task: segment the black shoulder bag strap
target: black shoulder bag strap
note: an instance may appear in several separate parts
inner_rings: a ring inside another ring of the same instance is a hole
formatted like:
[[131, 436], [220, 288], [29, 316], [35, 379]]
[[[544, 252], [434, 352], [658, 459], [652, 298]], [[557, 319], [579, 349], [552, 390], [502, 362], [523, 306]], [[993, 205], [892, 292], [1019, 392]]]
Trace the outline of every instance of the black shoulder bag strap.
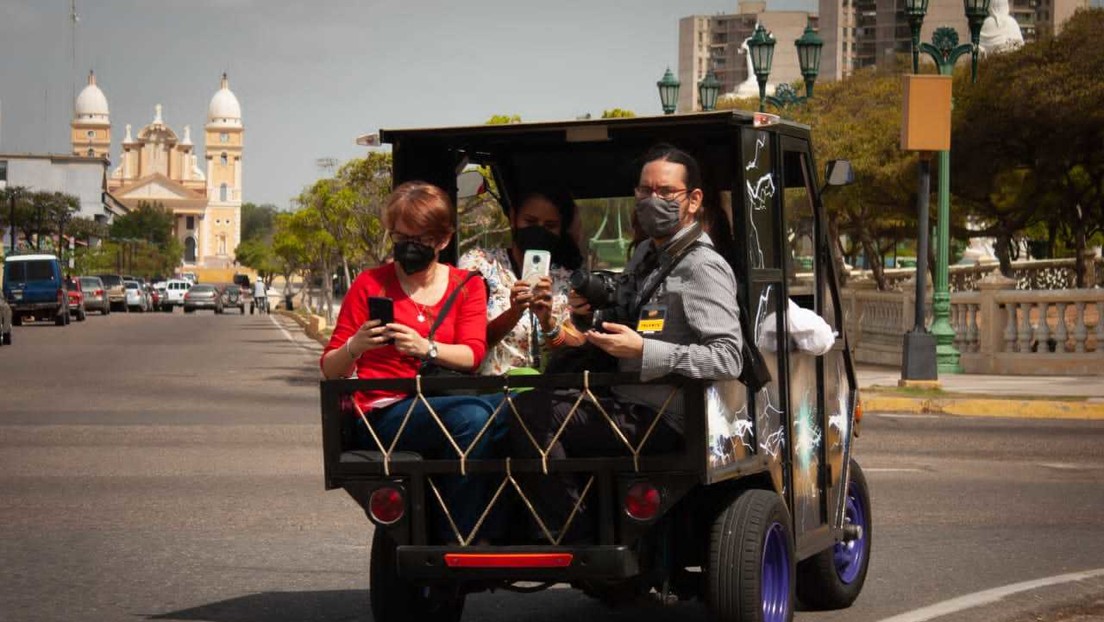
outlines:
[[462, 291], [467, 282], [476, 276], [481, 274], [477, 271], [469, 271], [456, 287], [449, 295], [443, 305], [439, 314], [432, 325], [427, 336], [428, 340], [433, 341], [436, 331], [447, 316], [456, 299]]

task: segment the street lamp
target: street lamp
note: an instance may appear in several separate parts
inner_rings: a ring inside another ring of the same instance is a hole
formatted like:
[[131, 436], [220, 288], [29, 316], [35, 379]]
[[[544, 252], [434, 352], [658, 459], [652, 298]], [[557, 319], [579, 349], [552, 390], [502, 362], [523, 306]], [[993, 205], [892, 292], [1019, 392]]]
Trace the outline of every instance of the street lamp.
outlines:
[[918, 65], [919, 59], [920, 33], [923, 21], [927, 11], [929, 2], [928, 0], [906, 0], [905, 9], [911, 32], [912, 54], [912, 59], [913, 73], [918, 73], [919, 69]]
[[774, 37], [759, 23], [752, 36], [747, 42], [754, 72], [759, 86], [760, 97], [759, 112], [765, 112], [766, 87], [771, 68], [775, 43]]
[[662, 107], [664, 114], [673, 114], [676, 110], [680, 85], [679, 81], [673, 74], [669, 66], [664, 75], [657, 83]]
[[801, 37], [794, 42], [797, 49], [800, 69], [805, 81], [807, 99], [813, 97], [813, 90], [815, 81], [819, 73], [819, 69], [821, 54], [824, 43], [809, 23]]
[[[950, 323], [949, 258], [950, 151], [938, 151], [939, 179], [939, 197], [936, 244], [936, 266], [933, 291], [933, 318], [931, 332], [937, 339], [936, 355], [939, 372], [958, 373], [962, 371], [959, 353], [953, 344], [955, 333]], [[926, 8], [927, 1], [908, 0], [906, 8], [913, 32], [913, 44], [914, 71], [918, 71], [918, 53], [922, 51], [930, 56], [937, 68], [940, 75], [952, 75], [955, 63], [966, 53], [971, 53], [971, 71], [972, 81], [976, 81], [978, 48], [981, 27], [988, 13], [990, 0], [964, 0], [964, 9], [970, 29], [971, 42], [960, 45], [958, 33], [951, 27], [939, 27], [933, 34], [932, 43], [917, 43]]]
[[712, 69], [710, 69], [702, 80], [698, 84], [699, 97], [703, 111], [709, 111], [714, 110], [720, 89], [721, 83], [716, 77]]

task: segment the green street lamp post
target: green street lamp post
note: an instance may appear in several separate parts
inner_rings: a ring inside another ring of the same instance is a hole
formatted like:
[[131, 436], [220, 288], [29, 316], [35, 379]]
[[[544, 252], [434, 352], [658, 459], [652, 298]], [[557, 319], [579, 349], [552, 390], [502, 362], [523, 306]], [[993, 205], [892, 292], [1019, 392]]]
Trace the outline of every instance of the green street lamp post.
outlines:
[[716, 77], [712, 69], [710, 69], [702, 80], [698, 84], [698, 90], [702, 111], [709, 111], [714, 110], [721, 86], [720, 82]]
[[[933, 291], [933, 318], [931, 330], [936, 339], [936, 352], [938, 372], [961, 373], [960, 354], [953, 344], [955, 332], [950, 320], [949, 266], [950, 174], [950, 151], [939, 151], [938, 156], [939, 180], [939, 194], [936, 245], [936, 266]], [[964, 0], [964, 7], [970, 30], [971, 42], [959, 45], [959, 35], [953, 28], [941, 27], [934, 32], [931, 43], [921, 43], [913, 48], [914, 70], [918, 70], [918, 53], [923, 52], [929, 55], [935, 64], [940, 75], [952, 75], [955, 63], [968, 52], [971, 56], [971, 78], [976, 82], [977, 68], [977, 57], [981, 26], [988, 14], [990, 0]], [[909, 1], [906, 11], [915, 6], [917, 13], [908, 12], [914, 42], [918, 41], [920, 28], [925, 14], [919, 10], [926, 11], [927, 2]]]
[[757, 24], [756, 28], [752, 36], [747, 42], [754, 72], [758, 83], [760, 96], [759, 112], [765, 111], [767, 81], [769, 76], [773, 59], [773, 54], [776, 41], [772, 35], [761, 24]]
[[812, 98], [815, 81], [818, 75], [822, 49], [824, 44], [822, 39], [818, 36], [810, 23], [806, 28], [802, 36], [794, 42], [797, 49], [800, 69], [805, 82], [806, 92], [805, 98]]
[[906, 0], [906, 4], [905, 9], [911, 32], [911, 38], [912, 66], [914, 74], [919, 72], [919, 58], [920, 36], [921, 27], [928, 8], [929, 0]]
[[678, 94], [681, 83], [673, 74], [669, 66], [664, 75], [657, 83], [662, 107], [664, 114], [673, 114], [677, 108]]

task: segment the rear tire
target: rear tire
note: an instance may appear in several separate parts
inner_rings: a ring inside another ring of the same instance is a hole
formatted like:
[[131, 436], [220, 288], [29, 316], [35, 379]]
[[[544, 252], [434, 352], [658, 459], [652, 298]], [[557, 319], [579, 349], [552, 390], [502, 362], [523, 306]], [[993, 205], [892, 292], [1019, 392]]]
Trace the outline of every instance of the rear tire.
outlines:
[[23, 316], [18, 314], [13, 314], [12, 321], [12, 326], [22, 326], [23, 322]]
[[848, 542], [841, 542], [798, 564], [797, 595], [802, 604], [813, 610], [831, 610], [849, 607], [856, 599], [863, 588], [869, 565], [872, 540], [872, 526], [869, 491], [864, 475], [858, 463], [852, 460], [850, 464], [850, 477], [845, 504], [845, 522], [862, 527], [862, 538]]
[[7, 332], [0, 336], [0, 341], [2, 341], [4, 345], [8, 345], [8, 346], [12, 345], [12, 331], [9, 329]]
[[793, 619], [794, 607], [795, 558], [790, 515], [782, 498], [772, 491], [754, 489], [743, 492], [715, 519], [711, 533], [705, 600], [712, 620], [719, 622], [789, 622]]
[[461, 618], [466, 597], [462, 595], [450, 595], [442, 594], [433, 589], [420, 586], [398, 576], [397, 569], [397, 545], [393, 538], [377, 527], [374, 531], [370, 562], [370, 603], [374, 622], [405, 622], [409, 620], [419, 620], [429, 622], [458, 622]]
[[67, 311], [57, 315], [55, 318], [55, 326], [65, 326], [69, 324], [69, 315]]

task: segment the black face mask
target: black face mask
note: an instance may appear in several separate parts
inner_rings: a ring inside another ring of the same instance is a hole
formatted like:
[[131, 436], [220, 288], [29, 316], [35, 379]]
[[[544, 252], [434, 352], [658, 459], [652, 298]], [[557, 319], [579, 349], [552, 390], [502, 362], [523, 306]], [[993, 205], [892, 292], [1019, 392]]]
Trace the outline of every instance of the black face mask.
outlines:
[[533, 225], [517, 229], [515, 236], [515, 242], [522, 251], [537, 250], [554, 251], [559, 244], [560, 237], [544, 227], [537, 225]]
[[405, 274], [410, 275], [419, 273], [427, 269], [437, 255], [434, 247], [411, 240], [407, 240], [394, 244], [394, 258]]

